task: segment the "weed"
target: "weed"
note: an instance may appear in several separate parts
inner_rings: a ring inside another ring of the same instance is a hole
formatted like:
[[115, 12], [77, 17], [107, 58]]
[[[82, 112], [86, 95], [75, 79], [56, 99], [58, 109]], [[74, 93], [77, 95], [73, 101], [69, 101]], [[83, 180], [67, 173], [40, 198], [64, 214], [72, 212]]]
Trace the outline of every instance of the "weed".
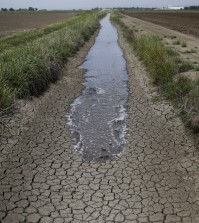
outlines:
[[175, 40], [174, 42], [173, 40], [173, 45], [180, 45], [181, 43], [181, 41], [179, 40]]
[[162, 46], [164, 45], [160, 42], [160, 38], [156, 36], [144, 36], [142, 37], [136, 41], [135, 46], [136, 50], [137, 50], [140, 57], [140, 58], [144, 60], [149, 70], [151, 76], [156, 84], [164, 85], [164, 83], [170, 80], [177, 72], [178, 68], [174, 61], [175, 60], [171, 60], [170, 55], [176, 56], [175, 55], [177, 54], [170, 48], [166, 48]]
[[194, 49], [190, 49], [192, 50], [186, 50], [185, 53], [196, 53], [196, 50]]
[[199, 66], [195, 66], [194, 70], [197, 71], [199, 71]]
[[179, 65], [179, 71], [180, 73], [189, 71], [190, 70], [194, 69], [194, 66], [192, 62], [186, 61], [181, 61], [181, 63]]
[[189, 79], [185, 77], [181, 77], [176, 80], [168, 82], [166, 88], [164, 89], [166, 94], [166, 97], [171, 100], [178, 100], [175, 102], [179, 103], [179, 100], [181, 100], [191, 91], [192, 87], [192, 81]]
[[187, 47], [187, 43], [184, 41], [182, 41], [181, 44], [182, 47]]

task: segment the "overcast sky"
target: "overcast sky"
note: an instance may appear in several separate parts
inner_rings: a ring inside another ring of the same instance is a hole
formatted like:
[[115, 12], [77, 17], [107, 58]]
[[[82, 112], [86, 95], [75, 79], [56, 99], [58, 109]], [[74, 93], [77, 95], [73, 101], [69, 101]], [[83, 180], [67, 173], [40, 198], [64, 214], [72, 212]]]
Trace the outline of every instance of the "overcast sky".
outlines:
[[12, 7], [16, 9], [19, 8], [26, 8], [30, 6], [33, 7], [41, 9], [88, 9], [98, 7], [104, 7], [102, 8], [111, 7], [161, 7], [169, 5], [181, 6], [198, 5], [199, 5], [199, 0], [0, 0], [0, 8], [8, 8]]

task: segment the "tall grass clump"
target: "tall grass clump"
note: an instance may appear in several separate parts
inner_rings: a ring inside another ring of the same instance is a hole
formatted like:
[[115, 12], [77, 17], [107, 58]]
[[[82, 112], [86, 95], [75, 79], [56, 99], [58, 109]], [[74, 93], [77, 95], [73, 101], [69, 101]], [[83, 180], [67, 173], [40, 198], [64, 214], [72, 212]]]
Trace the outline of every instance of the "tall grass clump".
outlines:
[[140, 57], [145, 63], [147, 67], [154, 82], [155, 83], [161, 85], [165, 85], [165, 83], [169, 82], [173, 76], [177, 73], [178, 69], [178, 67], [175, 61], [176, 57], [174, 53], [173, 52], [173, 56], [171, 56], [171, 52], [168, 52], [168, 50], [163, 45], [158, 36], [142, 36], [140, 39], [136, 40], [135, 45], [134, 45]]
[[120, 26], [122, 30], [124, 37], [128, 40], [126, 41], [131, 42], [135, 40], [134, 33], [132, 29], [131, 29], [127, 26], [121, 21], [122, 15], [118, 12], [120, 11], [114, 11], [113, 13], [112, 11], [111, 17], [111, 21], [112, 21]]
[[192, 127], [195, 133], [199, 133], [199, 79], [194, 82], [194, 86], [189, 93], [185, 98], [184, 101], [184, 105], [185, 117], [187, 117], [186, 124], [187, 122], [187, 125]]
[[72, 21], [70, 25], [51, 33], [23, 46], [8, 50], [1, 54], [0, 61], [0, 109], [5, 108], [11, 104], [15, 98], [23, 98], [27, 96], [37, 96], [41, 93], [48, 87], [49, 83], [57, 80], [61, 70], [69, 57], [73, 55], [88, 39], [95, 31], [99, 26], [99, 19], [104, 15], [99, 12], [92, 12], [90, 13], [85, 13], [77, 19]]

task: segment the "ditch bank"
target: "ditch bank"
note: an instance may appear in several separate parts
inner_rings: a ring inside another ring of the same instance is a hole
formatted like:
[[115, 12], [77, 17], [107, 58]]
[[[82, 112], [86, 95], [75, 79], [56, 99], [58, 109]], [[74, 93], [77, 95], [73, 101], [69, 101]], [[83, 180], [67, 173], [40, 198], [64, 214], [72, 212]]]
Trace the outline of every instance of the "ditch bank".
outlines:
[[[121, 46], [124, 50], [128, 68], [129, 78], [128, 86], [129, 94], [127, 106], [128, 118], [128, 128], [127, 143], [120, 157], [114, 160], [107, 159], [102, 162], [85, 161], [73, 151], [69, 128], [66, 124], [66, 112], [74, 99], [79, 96], [83, 88], [81, 84], [83, 80], [83, 71], [76, 68], [84, 59], [92, 43], [81, 50], [77, 56], [71, 59], [65, 76], [56, 85], [52, 85], [48, 92], [39, 99], [35, 99], [28, 105], [32, 120], [27, 118], [23, 125], [26, 130], [19, 130], [20, 137], [11, 137], [5, 141], [1, 150], [0, 167], [0, 219], [2, 223], [13, 222], [74, 222], [78, 223], [94, 221], [98, 223], [113, 222], [140, 223], [163, 222], [167, 223], [174, 222], [178, 223], [198, 222], [199, 216], [198, 209], [199, 189], [199, 155], [191, 137], [187, 135], [183, 126], [180, 121], [171, 110], [169, 105], [159, 104], [154, 104], [151, 95], [150, 82], [142, 65], [135, 56], [130, 46], [119, 32]], [[176, 121], [170, 120], [176, 117]], [[18, 117], [18, 121], [23, 120]]]

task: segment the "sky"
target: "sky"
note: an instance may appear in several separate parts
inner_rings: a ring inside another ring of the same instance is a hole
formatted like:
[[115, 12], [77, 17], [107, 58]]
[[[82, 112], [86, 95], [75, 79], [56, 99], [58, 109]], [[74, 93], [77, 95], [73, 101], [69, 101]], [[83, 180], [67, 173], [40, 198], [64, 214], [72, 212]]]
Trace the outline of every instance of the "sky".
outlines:
[[70, 9], [89, 9], [97, 7], [103, 8], [112, 7], [164, 7], [168, 5], [181, 6], [199, 5], [199, 1], [197, 0], [0, 0], [0, 8], [11, 8], [11, 7], [16, 9], [21, 8], [26, 8], [30, 7], [30, 6], [35, 8], [52, 10], [53, 9], [61, 9], [65, 10]]

